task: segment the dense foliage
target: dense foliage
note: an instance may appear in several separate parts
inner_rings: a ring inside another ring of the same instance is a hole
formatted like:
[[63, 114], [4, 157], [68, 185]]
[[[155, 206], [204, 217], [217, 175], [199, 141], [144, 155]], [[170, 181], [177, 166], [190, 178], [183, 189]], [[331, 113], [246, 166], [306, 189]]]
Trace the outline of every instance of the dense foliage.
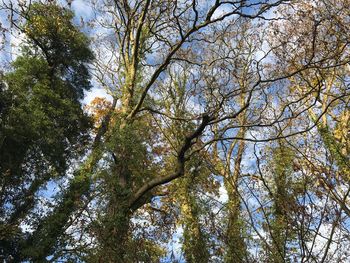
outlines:
[[[11, 69], [2, 76], [1, 102], [1, 143], [0, 147], [1, 197], [0, 201], [1, 233], [1, 250], [4, 255], [12, 255], [16, 261], [20, 261], [23, 247], [32, 246], [32, 237], [21, 232], [21, 224], [28, 224], [37, 227], [36, 212], [32, 216], [32, 210], [40, 203], [38, 193], [50, 181], [67, 175], [68, 169], [74, 165], [74, 161], [85, 151], [84, 147], [88, 144], [90, 121], [89, 117], [83, 112], [80, 101], [83, 95], [83, 91], [90, 89], [89, 74], [86, 65], [93, 57], [91, 52], [88, 48], [88, 39], [71, 24], [72, 13], [57, 6], [47, 6], [39, 4], [33, 4], [27, 14], [28, 18], [27, 22], [22, 26], [27, 37], [22, 47], [20, 55], [13, 61]], [[29, 254], [35, 253], [31, 250]]]

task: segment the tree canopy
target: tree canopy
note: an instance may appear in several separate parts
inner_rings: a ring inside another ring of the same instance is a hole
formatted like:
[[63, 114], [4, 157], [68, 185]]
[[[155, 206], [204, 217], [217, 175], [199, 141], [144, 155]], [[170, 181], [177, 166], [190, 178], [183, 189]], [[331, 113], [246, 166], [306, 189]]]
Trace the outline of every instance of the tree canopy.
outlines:
[[[350, 107], [350, 25], [349, 20], [350, 0], [258, 0], [236, 1], [163, 0], [16, 1], [0, 2], [0, 14], [7, 18], [0, 25], [2, 34], [0, 88], [0, 260], [7, 262], [224, 262], [229, 263], [250, 262], [347, 262], [350, 233]], [[106, 97], [97, 96], [102, 90]]]

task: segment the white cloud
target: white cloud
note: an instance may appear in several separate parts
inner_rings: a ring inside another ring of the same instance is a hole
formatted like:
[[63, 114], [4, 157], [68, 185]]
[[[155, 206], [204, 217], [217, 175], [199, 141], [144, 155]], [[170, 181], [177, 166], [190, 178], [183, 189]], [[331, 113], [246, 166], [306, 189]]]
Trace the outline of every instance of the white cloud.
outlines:
[[75, 12], [76, 16], [87, 18], [89, 18], [93, 15], [93, 11], [91, 7], [87, 3], [87, 1], [79, 0], [74, 0], [72, 3], [71, 7], [74, 12]]
[[87, 105], [87, 104], [91, 103], [92, 100], [97, 97], [104, 98], [105, 98], [110, 101], [112, 101], [112, 96], [107, 93], [105, 89], [99, 88], [92, 88], [91, 90], [85, 93], [85, 98], [84, 96], [83, 104]]

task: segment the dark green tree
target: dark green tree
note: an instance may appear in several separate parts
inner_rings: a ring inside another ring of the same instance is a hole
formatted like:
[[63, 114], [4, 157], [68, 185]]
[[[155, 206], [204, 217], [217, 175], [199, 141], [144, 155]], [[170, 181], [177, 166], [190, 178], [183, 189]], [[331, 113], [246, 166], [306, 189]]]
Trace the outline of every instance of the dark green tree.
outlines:
[[[27, 36], [20, 55], [13, 63], [11, 70], [2, 76], [0, 94], [1, 105], [0, 112], [0, 213], [0, 255], [5, 258], [12, 257], [17, 261], [27, 258], [25, 254], [46, 256], [55, 241], [55, 236], [60, 232], [63, 225], [59, 223], [55, 225], [56, 229], [49, 239], [46, 238], [48, 233], [43, 233], [41, 218], [32, 211], [37, 205], [38, 191], [44, 188], [49, 181], [62, 177], [84, 151], [82, 145], [86, 144], [91, 121], [83, 111], [80, 101], [83, 97], [84, 91], [90, 88], [89, 74], [87, 64], [93, 59], [93, 55], [89, 48], [89, 40], [72, 24], [73, 12], [53, 4], [45, 5], [36, 3], [31, 5], [29, 10], [25, 15], [25, 23], [18, 28]], [[34, 238], [22, 232], [20, 226], [29, 215], [34, 223]], [[28, 247], [34, 246], [39, 253], [28, 252]], [[39, 240], [46, 239], [43, 245]], [[38, 233], [46, 236], [39, 238]]]

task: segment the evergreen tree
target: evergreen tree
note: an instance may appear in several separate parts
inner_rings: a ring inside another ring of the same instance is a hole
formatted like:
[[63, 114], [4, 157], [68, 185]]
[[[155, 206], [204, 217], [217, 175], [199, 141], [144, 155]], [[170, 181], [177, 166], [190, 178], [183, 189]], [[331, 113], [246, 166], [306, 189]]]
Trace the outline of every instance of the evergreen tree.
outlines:
[[[89, 138], [88, 134], [91, 124], [89, 117], [84, 113], [80, 102], [83, 97], [84, 91], [90, 89], [89, 75], [87, 65], [94, 57], [89, 49], [89, 40], [72, 24], [73, 12], [53, 4], [47, 5], [34, 3], [26, 15], [26, 21], [20, 29], [25, 33], [26, 39], [22, 46], [21, 54], [12, 64], [12, 69], [3, 75], [0, 93], [1, 98], [0, 169], [0, 212], [1, 222], [0, 253], [6, 257], [10, 255], [18, 260], [24, 256], [21, 251], [23, 246], [29, 245], [30, 237], [22, 232], [20, 226], [37, 205], [38, 191], [44, 188], [49, 181], [54, 180], [66, 175], [68, 169], [85, 151], [83, 147]], [[39, 252], [42, 248], [37, 244], [33, 244]], [[30, 251], [31, 256], [36, 253]]]

